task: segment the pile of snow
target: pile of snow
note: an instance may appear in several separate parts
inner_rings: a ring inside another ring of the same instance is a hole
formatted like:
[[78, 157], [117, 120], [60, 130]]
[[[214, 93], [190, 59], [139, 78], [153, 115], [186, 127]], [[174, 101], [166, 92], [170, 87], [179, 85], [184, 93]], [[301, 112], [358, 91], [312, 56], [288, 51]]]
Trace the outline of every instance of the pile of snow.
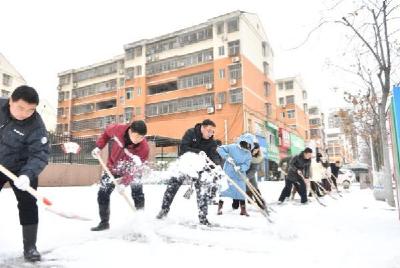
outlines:
[[[204, 228], [197, 225], [197, 206], [194, 196], [189, 200], [182, 198], [187, 186], [182, 186], [175, 198], [168, 216], [165, 220], [156, 220], [155, 216], [160, 208], [166, 185], [145, 185], [146, 209], [140, 212], [132, 212], [118, 193], [113, 194], [111, 198], [111, 229], [103, 232], [90, 232], [90, 228], [98, 223], [97, 186], [85, 187], [40, 188], [39, 191], [50, 198], [54, 203], [94, 219], [92, 222], [76, 221], [62, 218], [40, 209], [40, 220], [38, 240], [38, 248], [43, 254], [44, 261], [38, 264], [37, 267], [133, 267], [137, 266], [152, 267], [242, 267], [252, 265], [271, 267], [361, 267], [365, 268], [388, 267], [400, 267], [400, 253], [396, 246], [400, 240], [400, 225], [397, 212], [382, 202], [375, 201], [370, 190], [358, 190], [354, 184], [350, 192], [343, 193], [343, 197], [335, 200], [328, 196], [323, 198], [328, 207], [323, 207], [314, 201], [305, 206], [298, 205], [299, 199], [274, 208], [277, 212], [272, 214], [276, 223], [271, 224], [253, 207], [249, 206], [250, 217], [240, 216], [238, 210], [232, 210], [229, 199], [225, 199], [224, 214], [220, 216], [216, 215], [217, 206], [209, 206], [209, 220], [221, 226], [216, 228]], [[22, 262], [22, 240], [15, 198], [11, 189], [3, 189], [0, 195], [0, 201], [2, 212], [0, 234], [0, 267], [36, 267]], [[259, 187], [267, 202], [275, 202], [283, 186], [283, 182], [262, 182]]]

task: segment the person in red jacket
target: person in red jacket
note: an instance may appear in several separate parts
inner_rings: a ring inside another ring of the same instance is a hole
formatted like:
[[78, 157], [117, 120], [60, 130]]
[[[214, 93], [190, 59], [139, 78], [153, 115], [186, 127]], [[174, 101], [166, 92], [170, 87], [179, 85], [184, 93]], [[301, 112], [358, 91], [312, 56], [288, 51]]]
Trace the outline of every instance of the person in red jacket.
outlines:
[[[130, 168], [132, 165], [136, 167], [142, 165], [142, 163], [148, 160], [149, 152], [149, 147], [145, 137], [147, 133], [147, 128], [144, 121], [133, 121], [130, 125], [120, 124], [113, 124], [108, 126], [96, 142], [96, 147], [92, 152], [93, 157], [97, 158], [100, 151], [111, 141], [110, 152], [108, 159], [107, 165], [113, 175], [117, 178], [121, 178], [121, 183], [131, 185], [131, 194], [137, 209], [144, 209], [145, 200], [143, 190], [143, 185], [134, 178], [140, 178], [141, 174], [129, 174], [132, 169]], [[99, 190], [97, 199], [99, 206], [100, 223], [95, 227], [91, 228], [92, 231], [100, 231], [109, 229], [110, 203], [110, 196], [115, 187], [106, 173], [103, 173], [101, 180], [101, 186]], [[127, 167], [125, 173], [123, 167]]]

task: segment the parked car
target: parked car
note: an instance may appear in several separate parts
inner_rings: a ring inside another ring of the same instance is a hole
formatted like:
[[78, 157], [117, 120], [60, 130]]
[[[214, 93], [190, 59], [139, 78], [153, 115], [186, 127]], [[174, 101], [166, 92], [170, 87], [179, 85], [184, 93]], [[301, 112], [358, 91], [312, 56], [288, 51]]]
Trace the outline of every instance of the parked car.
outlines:
[[342, 167], [339, 171], [338, 177], [337, 179], [337, 183], [341, 185], [344, 189], [348, 189], [352, 183], [356, 182], [356, 178], [355, 174], [352, 170], [343, 168]]

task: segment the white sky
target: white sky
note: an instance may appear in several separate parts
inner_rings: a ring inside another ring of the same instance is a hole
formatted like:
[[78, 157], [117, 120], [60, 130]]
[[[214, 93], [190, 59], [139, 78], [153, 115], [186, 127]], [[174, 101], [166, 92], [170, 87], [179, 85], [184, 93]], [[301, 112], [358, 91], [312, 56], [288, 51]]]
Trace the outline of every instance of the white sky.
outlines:
[[333, 88], [338, 86], [337, 77], [326, 65], [327, 59], [334, 62], [343, 51], [341, 44], [346, 42], [343, 37], [344, 27], [328, 26], [321, 29], [300, 49], [288, 50], [302, 43], [310, 29], [317, 25], [323, 10], [330, 6], [331, 0], [309, 0], [305, 1], [287, 0], [272, 1], [242, 0], [206, 0], [193, 2], [173, 0], [167, 1], [132, 1], [116, 0], [110, 1], [68, 0], [52, 1], [48, 0], [36, 1], [8, 0], [1, 2], [0, 15], [0, 50], [24, 77], [29, 85], [34, 86], [41, 94], [41, 98], [47, 98], [56, 108], [57, 90], [57, 73], [70, 69], [85, 66], [123, 53], [123, 45], [141, 39], [154, 37], [203, 22], [210, 18], [236, 10], [258, 13], [275, 52], [274, 70], [276, 77], [301, 74], [309, 92], [310, 104], [318, 102], [323, 110], [343, 104], [341, 93], [334, 94]]

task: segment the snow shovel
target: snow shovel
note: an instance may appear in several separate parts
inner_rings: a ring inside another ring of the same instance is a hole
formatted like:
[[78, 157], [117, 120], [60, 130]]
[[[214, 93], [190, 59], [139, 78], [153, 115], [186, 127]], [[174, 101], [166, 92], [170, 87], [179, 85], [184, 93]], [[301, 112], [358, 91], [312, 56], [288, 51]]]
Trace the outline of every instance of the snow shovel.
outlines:
[[[321, 201], [317, 195], [311, 187], [310, 186], [310, 191], [312, 195], [317, 201], [320, 205], [326, 207], [327, 205], [322, 202]], [[301, 177], [307, 186], [306, 180], [303, 174], [301, 172], [299, 173], [298, 173]]]
[[[259, 210], [262, 215], [269, 221], [267, 222], [273, 223], [273, 222], [270, 218], [269, 214], [264, 210], [259, 207], [246, 193], [246, 192], [241, 189], [240, 186], [239, 187], [235, 181], [233, 181], [226, 173], [224, 174], [229, 182], [230, 183], [242, 194], [245, 198], [246, 199]], [[217, 166], [213, 161], [206, 156], [205, 155], [206, 160], [209, 165], [212, 165]]]
[[[53, 207], [53, 203], [47, 198], [41, 195], [38, 191], [33, 188], [29, 186], [26, 190], [26, 191], [38, 200], [42, 202], [41, 203], [45, 205], [45, 209], [59, 216], [70, 219], [73, 219], [86, 221], [90, 221], [91, 219], [86, 217], [80, 216], [74, 213], [69, 213], [62, 211], [59, 210]], [[18, 177], [2, 165], [0, 165], [0, 171], [8, 177], [14, 182], [17, 178]]]
[[336, 200], [338, 200], [337, 198], [332, 195], [329, 191], [327, 191], [323, 185], [320, 184], [322, 183], [316, 182], [316, 186], [317, 185], [319, 189], [321, 189], [324, 193], [325, 194], [329, 195], [330, 197]]
[[97, 153], [96, 157], [103, 169], [109, 177], [111, 180], [111, 181], [116, 187], [118, 191], [121, 195], [126, 201], [131, 209], [134, 211], [136, 211], [136, 209], [131, 200], [127, 195], [122, 185], [118, 183], [118, 182], [114, 176], [110, 171], [104, 162], [98, 154]]
[[[333, 186], [336, 190], [338, 195], [341, 197], [343, 197], [340, 192], [336, 185], [335, 185], [330, 177], [327, 177], [328, 181], [331, 185], [331, 187]], [[338, 180], [336, 176], [332, 174], [330, 174], [334, 177], [335, 177], [336, 180]]]
[[[265, 210], [265, 211], [269, 216], [269, 209], [266, 202], [265, 201], [261, 196], [259, 193], [255, 188], [250, 182], [247, 176], [246, 176], [242, 173], [237, 171], [236, 173], [237, 173], [246, 184], [247, 186], [255, 197], [257, 201], [258, 204], [261, 204], [265, 207], [263, 208], [258, 205], [261, 209]], [[233, 164], [235, 167], [237, 166]]]

